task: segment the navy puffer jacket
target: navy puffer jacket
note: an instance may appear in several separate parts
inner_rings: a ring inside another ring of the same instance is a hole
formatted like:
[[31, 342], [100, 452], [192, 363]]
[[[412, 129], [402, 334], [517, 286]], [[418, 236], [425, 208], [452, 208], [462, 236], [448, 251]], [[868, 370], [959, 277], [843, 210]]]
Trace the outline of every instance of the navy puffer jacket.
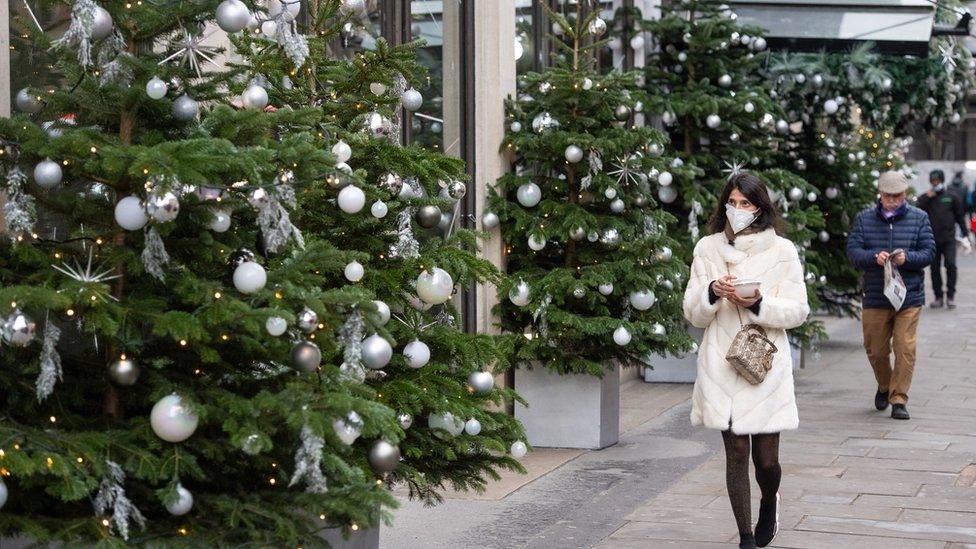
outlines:
[[877, 264], [875, 257], [880, 251], [906, 250], [906, 261], [899, 269], [908, 291], [902, 309], [921, 306], [925, 304], [924, 269], [934, 260], [935, 244], [928, 215], [918, 208], [904, 204], [891, 220], [884, 219], [880, 203], [874, 207], [863, 211], [857, 217], [847, 243], [848, 258], [863, 272], [862, 280], [863, 308], [894, 309], [884, 294], [884, 269]]

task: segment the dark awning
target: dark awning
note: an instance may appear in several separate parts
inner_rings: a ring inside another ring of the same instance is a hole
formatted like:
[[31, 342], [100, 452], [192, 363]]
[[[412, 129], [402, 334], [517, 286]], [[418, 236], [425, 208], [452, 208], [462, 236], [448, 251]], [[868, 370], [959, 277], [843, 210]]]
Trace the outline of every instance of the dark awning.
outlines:
[[767, 32], [766, 39], [771, 48], [794, 51], [847, 51], [857, 44], [865, 42], [876, 43], [878, 52], [926, 56], [934, 25], [935, 5], [926, 0], [730, 0], [740, 23], [764, 28]]

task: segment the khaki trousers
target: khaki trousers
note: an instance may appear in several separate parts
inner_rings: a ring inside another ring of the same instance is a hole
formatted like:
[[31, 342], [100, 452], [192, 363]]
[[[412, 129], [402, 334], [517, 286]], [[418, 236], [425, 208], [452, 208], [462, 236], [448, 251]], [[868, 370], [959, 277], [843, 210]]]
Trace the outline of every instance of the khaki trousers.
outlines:
[[[914, 307], [899, 311], [884, 309], [864, 309], [862, 315], [864, 345], [878, 384], [879, 392], [889, 391], [889, 401], [893, 404], [907, 404], [916, 358], [916, 334], [922, 308]], [[893, 348], [895, 357], [893, 370], [890, 357]]]

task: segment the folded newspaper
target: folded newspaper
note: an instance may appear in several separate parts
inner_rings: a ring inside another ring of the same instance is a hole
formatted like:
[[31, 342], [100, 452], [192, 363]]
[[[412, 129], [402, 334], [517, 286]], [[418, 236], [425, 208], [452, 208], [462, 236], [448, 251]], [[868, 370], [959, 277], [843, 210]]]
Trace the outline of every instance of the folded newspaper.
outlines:
[[907, 294], [907, 289], [902, 277], [897, 268], [892, 262], [892, 258], [898, 255], [906, 253], [902, 249], [898, 249], [890, 253], [885, 263], [884, 268], [884, 278], [885, 282], [884, 289], [884, 294], [892, 305], [896, 311], [901, 309]]

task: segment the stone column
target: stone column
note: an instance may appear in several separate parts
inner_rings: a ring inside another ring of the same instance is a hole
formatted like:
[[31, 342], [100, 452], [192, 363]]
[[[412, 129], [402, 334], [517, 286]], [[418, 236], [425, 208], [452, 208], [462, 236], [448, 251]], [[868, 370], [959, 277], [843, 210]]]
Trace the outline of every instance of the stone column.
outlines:
[[[0, 2], [0, 116], [5, 117], [10, 116], [11, 110], [10, 69], [9, 10], [9, 2], [5, 1]], [[5, 231], [4, 217], [0, 214], [0, 234]], [[6, 201], [5, 195], [0, 191], [0, 209]]]

